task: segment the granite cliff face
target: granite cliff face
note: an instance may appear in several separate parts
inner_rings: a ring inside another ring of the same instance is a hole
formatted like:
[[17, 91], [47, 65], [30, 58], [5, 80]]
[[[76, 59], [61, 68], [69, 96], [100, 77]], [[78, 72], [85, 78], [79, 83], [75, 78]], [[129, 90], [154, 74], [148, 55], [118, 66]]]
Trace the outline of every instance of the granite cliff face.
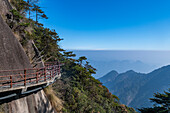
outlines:
[[[6, 0], [0, 0], [0, 70], [8, 70], [17, 69], [32, 68], [29, 59], [20, 43], [19, 42], [16, 38], [11, 30], [5, 22], [1, 16], [5, 17], [6, 13], [8, 13], [11, 7], [8, 1]], [[1, 105], [0, 112], [13, 113], [54, 113], [54, 111], [43, 90], [40, 91], [35, 93], [21, 98], [16, 99], [5, 104]]]
[[8, 104], [8, 109], [7, 113], [54, 113], [54, 111], [50, 103], [45, 95], [43, 90], [40, 91], [34, 94], [30, 95], [26, 97], [21, 98], [13, 101], [9, 103]]
[[1, 58], [0, 63], [1, 63], [0, 67], [0, 70], [4, 70], [19, 69], [30, 68], [31, 66], [29, 62], [28, 58], [25, 53], [22, 47], [18, 41], [13, 34], [11, 30], [3, 20], [0, 16], [0, 52], [1, 50], [0, 55], [0, 60]]
[[12, 8], [11, 5], [10, 5], [8, 0], [0, 0], [0, 15], [4, 17], [5, 17], [6, 14], [9, 13], [9, 12], [11, 9]]

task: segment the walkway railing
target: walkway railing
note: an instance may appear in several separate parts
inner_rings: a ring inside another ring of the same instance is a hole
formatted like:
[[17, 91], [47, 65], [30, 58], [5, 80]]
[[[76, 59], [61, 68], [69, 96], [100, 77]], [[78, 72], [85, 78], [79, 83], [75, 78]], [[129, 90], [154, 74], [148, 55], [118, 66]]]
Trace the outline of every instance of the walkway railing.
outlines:
[[45, 63], [45, 67], [39, 68], [35, 68], [19, 70], [1, 70], [0, 73], [0, 91], [6, 89], [13, 89], [21, 87], [27, 87], [36, 85], [53, 80], [54, 79], [57, 77], [61, 76], [60, 73], [60, 64], [57, 62], [53, 62], [51, 63]]

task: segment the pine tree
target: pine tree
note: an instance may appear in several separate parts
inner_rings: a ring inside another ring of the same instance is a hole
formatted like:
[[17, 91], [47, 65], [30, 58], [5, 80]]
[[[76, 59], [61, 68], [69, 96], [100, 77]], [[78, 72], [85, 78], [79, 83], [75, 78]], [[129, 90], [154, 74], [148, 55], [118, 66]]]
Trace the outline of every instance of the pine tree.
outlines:
[[39, 19], [47, 19], [49, 18], [45, 15], [44, 11], [41, 10], [41, 7], [37, 6], [39, 5], [34, 4], [33, 7], [32, 11], [33, 10], [35, 12], [36, 16], [36, 21], [35, 19], [37, 25]]
[[168, 92], [164, 91], [164, 94], [159, 93], [155, 93], [154, 96], [155, 97], [150, 99], [151, 101], [151, 102], [155, 103], [154, 106], [155, 107], [149, 108], [143, 108], [138, 110], [142, 112], [140, 113], [170, 113], [170, 90], [169, 88]]

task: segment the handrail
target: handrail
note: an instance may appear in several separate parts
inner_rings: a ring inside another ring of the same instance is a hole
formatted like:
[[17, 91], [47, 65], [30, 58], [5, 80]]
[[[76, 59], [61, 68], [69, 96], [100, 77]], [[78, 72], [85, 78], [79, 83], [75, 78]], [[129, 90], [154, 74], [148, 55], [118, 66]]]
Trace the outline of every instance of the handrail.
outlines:
[[60, 68], [61, 64], [58, 62], [52, 62], [48, 63], [45, 63], [45, 67], [37, 68], [18, 69], [14, 70], [0, 70], [0, 90], [20, 87], [23, 86], [25, 87], [35, 85], [43, 82], [47, 82], [53, 79], [57, 76], [60, 75]]

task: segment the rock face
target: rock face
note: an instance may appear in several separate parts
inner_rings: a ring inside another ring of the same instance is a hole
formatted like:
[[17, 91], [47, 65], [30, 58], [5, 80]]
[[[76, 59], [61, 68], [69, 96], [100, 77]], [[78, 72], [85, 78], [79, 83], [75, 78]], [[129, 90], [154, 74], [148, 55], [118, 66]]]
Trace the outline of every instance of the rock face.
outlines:
[[12, 8], [11, 5], [10, 5], [8, 0], [0, 0], [0, 15], [1, 15], [5, 16], [11, 9]]
[[54, 111], [50, 103], [45, 95], [43, 90], [40, 91], [34, 94], [30, 95], [26, 97], [21, 98], [13, 101], [9, 103], [9, 107], [7, 108], [9, 108], [8, 112], [11, 113], [54, 113]]
[[3, 20], [0, 16], [0, 52], [1, 50], [0, 55], [0, 70], [5, 70], [18, 69], [31, 68], [31, 66], [29, 62], [28, 58], [19, 42], [18, 41], [13, 34], [11, 30]]

